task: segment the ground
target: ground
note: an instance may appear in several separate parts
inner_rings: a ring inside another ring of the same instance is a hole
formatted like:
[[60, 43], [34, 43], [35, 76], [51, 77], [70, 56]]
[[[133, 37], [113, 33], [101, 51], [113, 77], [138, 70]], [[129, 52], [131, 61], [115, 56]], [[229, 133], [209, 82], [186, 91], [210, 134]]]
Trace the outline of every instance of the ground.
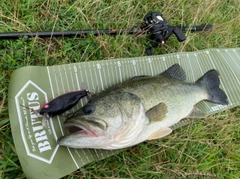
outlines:
[[[212, 24], [214, 28], [209, 32], [194, 33], [188, 32], [183, 33], [187, 36], [186, 41], [179, 43], [173, 35], [165, 45], [154, 50], [154, 55], [183, 51], [195, 51], [210, 48], [240, 47], [240, 32], [239, 28], [240, 20], [240, 5], [238, 0], [226, 1], [209, 0], [179, 1], [175, 0], [165, 1], [138, 1], [132, 0], [124, 1], [110, 0], [106, 1], [94, 0], [68, 0], [52, 1], [26, 0], [21, 2], [12, 0], [0, 0], [0, 32], [31, 32], [38, 31], [98, 29], [122, 29], [142, 26], [144, 16], [151, 11], [161, 12], [171, 25], [182, 25], [186, 26], [206, 24]], [[237, 107], [183, 127], [177, 130], [172, 134], [162, 139], [143, 143], [102, 161], [90, 164], [63, 178], [147, 178], [193, 178], [240, 178], [240, 156], [239, 143], [240, 139], [239, 118], [239, 107]], [[16, 40], [0, 40], [0, 47], [0, 144], [0, 178], [25, 178], [14, 147], [8, 113], [8, 97], [7, 93], [10, 76], [13, 70], [29, 65], [47, 66], [77, 62], [99, 60], [110, 60], [114, 58], [144, 56], [146, 47], [151, 43], [145, 34], [140, 35], [94, 36], [90, 35], [86, 38], [31, 38], [33, 39], [23, 38]]]

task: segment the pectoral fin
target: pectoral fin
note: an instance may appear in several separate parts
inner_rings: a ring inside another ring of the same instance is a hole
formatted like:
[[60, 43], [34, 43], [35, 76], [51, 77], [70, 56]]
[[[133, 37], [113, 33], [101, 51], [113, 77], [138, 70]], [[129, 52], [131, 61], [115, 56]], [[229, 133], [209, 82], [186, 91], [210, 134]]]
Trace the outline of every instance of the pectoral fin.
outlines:
[[161, 121], [165, 119], [166, 115], [166, 114], [168, 111], [167, 107], [165, 103], [159, 103], [159, 104], [153, 107], [146, 112], [146, 114], [149, 119], [150, 123]]
[[172, 129], [171, 129], [167, 127], [165, 128], [161, 128], [157, 131], [152, 134], [148, 137], [148, 140], [151, 140], [165, 137], [166, 136], [172, 132]]
[[199, 109], [195, 107], [194, 107], [190, 114], [185, 118], [203, 118], [207, 117], [207, 114], [203, 112]]

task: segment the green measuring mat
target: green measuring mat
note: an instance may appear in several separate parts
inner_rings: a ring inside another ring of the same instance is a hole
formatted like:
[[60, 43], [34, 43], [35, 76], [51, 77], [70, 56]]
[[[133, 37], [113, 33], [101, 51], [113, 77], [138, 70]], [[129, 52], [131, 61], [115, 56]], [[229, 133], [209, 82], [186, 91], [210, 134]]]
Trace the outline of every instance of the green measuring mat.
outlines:
[[[9, 88], [9, 112], [12, 132], [16, 149], [23, 169], [27, 178], [42, 179], [52, 179], [62, 177], [76, 170], [84, 165], [94, 161], [100, 160], [118, 153], [119, 149], [110, 151], [105, 150], [83, 149], [72, 149], [58, 146], [56, 142], [58, 138], [68, 133], [63, 127], [64, 117], [58, 116], [49, 119], [43, 128], [41, 120], [37, 114], [22, 106], [26, 106], [37, 111], [47, 102], [60, 95], [69, 92], [83, 89], [85, 85], [91, 91], [99, 92], [115, 84], [120, 83], [132, 77], [142, 75], [155, 75], [159, 74], [177, 62], [186, 71], [187, 82], [194, 82], [210, 69], [217, 69], [220, 75], [221, 87], [226, 93], [228, 97], [229, 105], [225, 106], [213, 104], [205, 101], [198, 104], [198, 108], [210, 115], [240, 105], [240, 48], [230, 48], [226, 49], [210, 49], [194, 52], [184, 52], [153, 56], [148, 56], [133, 58], [125, 58], [88, 62], [84, 62], [46, 67], [29, 66], [18, 69], [14, 71], [11, 77]], [[70, 112], [75, 111], [83, 106], [87, 102], [87, 98], [83, 98]]]

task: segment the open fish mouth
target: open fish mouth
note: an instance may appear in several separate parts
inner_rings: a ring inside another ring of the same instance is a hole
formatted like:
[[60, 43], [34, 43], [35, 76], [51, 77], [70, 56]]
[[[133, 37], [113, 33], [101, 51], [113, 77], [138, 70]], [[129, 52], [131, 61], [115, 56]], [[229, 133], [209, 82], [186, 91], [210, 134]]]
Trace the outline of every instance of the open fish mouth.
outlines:
[[90, 148], [97, 147], [97, 142], [100, 141], [105, 138], [104, 131], [106, 127], [106, 123], [103, 121], [95, 119], [96, 120], [91, 119], [79, 118], [75, 119], [70, 119], [64, 122], [64, 127], [70, 132], [66, 135], [62, 136], [58, 138], [57, 142], [59, 145], [74, 148], [79, 148], [80, 145], [81, 147], [82, 148]]
[[84, 135], [93, 136], [98, 136], [92, 131], [90, 123], [88, 121], [80, 120], [68, 120], [64, 122], [64, 127], [69, 131], [69, 135], [73, 134], [75, 135], [77, 134], [82, 135], [80, 134]]

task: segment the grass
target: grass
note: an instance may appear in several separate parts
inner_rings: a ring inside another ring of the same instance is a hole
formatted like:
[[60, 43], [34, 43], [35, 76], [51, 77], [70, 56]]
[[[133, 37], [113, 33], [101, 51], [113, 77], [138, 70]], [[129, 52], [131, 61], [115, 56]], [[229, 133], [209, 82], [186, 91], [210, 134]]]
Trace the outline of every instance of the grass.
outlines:
[[[137, 27], [141, 25], [143, 17], [150, 11], [162, 12], [171, 25], [197, 25], [209, 23], [214, 25], [214, 30], [210, 32], [192, 33], [186, 31], [187, 40], [179, 44], [173, 35], [164, 46], [154, 50], [154, 55], [182, 51], [194, 51], [209, 48], [240, 47], [240, 32], [239, 28], [240, 20], [240, 5], [238, 0], [227, 1], [209, 0], [194, 0], [190, 1], [184, 0], [157, 1], [149, 0], [138, 1], [134, 0], [122, 1], [113, 0], [103, 1], [97, 0], [93, 1], [87, 0], [34, 1], [30, 0], [23, 1], [1, 0], [0, 5], [0, 32], [25, 31], [41, 31], [87, 29], [113, 29]], [[162, 139], [143, 143], [102, 161], [92, 163], [65, 177], [63, 179], [84, 178], [192, 178], [240, 178], [240, 154], [239, 143], [240, 139], [239, 116], [240, 108], [237, 107], [181, 128], [177, 130], [172, 134]], [[7, 93], [10, 76], [13, 70], [29, 65], [46, 66], [84, 61], [103, 60], [121, 57], [135, 57], [145, 55], [144, 50], [150, 43], [146, 35], [132, 36], [125, 35], [111, 36], [104, 35], [99, 37], [90, 36], [86, 39], [74, 38], [50, 38], [44, 39], [36, 38], [30, 39], [24, 38], [17, 40], [0, 40], [0, 47], [0, 164], [0, 178], [25, 178], [14, 147], [8, 114], [8, 98]]]

